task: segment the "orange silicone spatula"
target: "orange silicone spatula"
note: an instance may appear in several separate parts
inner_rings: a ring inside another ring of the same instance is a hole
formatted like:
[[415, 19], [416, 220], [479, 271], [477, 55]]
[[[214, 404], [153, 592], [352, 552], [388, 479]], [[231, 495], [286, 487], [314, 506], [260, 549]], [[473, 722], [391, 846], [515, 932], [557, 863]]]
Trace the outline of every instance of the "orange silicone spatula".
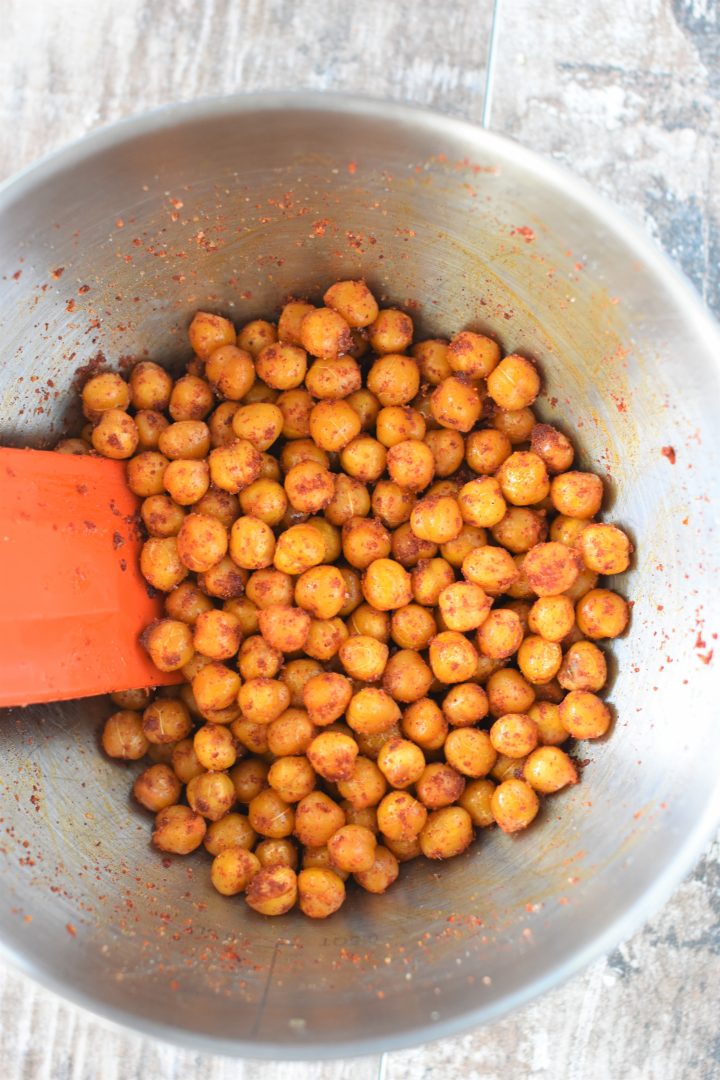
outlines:
[[0, 706], [70, 699], [115, 691], [178, 682], [179, 675], [159, 673], [139, 643], [138, 636], [149, 622], [162, 615], [162, 599], [154, 596], [139, 572], [138, 563], [142, 540], [138, 525], [139, 502], [126, 486], [124, 463], [93, 457], [0, 448]]

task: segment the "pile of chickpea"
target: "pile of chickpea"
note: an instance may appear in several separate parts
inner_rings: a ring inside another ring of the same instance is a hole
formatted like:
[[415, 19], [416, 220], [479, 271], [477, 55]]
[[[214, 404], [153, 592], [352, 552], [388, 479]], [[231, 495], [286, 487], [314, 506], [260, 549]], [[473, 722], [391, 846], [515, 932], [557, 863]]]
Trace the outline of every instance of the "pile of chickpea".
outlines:
[[532, 823], [543, 797], [577, 782], [577, 768], [562, 744], [605, 736], [612, 718], [599, 693], [607, 679], [606, 659], [596, 642], [624, 633], [629, 604], [597, 578], [626, 571], [633, 548], [623, 530], [595, 520], [604, 496], [600, 477], [573, 468], [574, 447], [559, 429], [537, 422], [531, 408], [541, 387], [536, 365], [518, 354], [504, 356], [491, 338], [469, 331], [413, 344], [413, 324], [406, 312], [380, 307], [362, 281], [341, 281], [328, 288], [321, 307], [294, 300], [283, 307], [277, 324], [255, 319], [238, 331], [227, 318], [199, 311], [188, 329], [194, 357], [178, 381], [153, 362], [138, 362], [127, 381], [108, 371], [91, 377], [81, 395], [88, 424], [80, 440], [65, 440], [58, 449], [127, 459], [128, 486], [142, 499], [141, 515], [148, 534], [141, 556], [141, 573], [165, 598], [165, 617], [146, 628], [142, 641], [160, 671], [183, 673], [183, 685], [112, 695], [118, 710], [105, 724], [102, 747], [113, 758], [153, 761], [134, 783], [134, 798], [156, 816], [153, 842], [162, 851], [184, 855], [203, 845], [212, 856], [211, 883], [224, 895], [244, 893], [248, 906], [265, 915], [281, 915], [297, 904], [311, 918], [329, 917], [344, 902], [348, 876], [369, 892], [382, 893], [397, 879], [400, 863], [421, 856], [440, 860], [465, 852], [476, 830], [493, 824], [512, 834]]

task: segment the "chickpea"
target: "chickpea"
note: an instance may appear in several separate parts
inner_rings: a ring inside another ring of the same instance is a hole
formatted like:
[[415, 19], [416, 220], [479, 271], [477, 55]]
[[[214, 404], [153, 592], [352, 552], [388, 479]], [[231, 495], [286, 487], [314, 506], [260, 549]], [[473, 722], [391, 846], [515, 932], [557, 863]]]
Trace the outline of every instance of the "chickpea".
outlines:
[[377, 811], [378, 825], [383, 836], [392, 841], [411, 841], [419, 835], [427, 820], [427, 810], [425, 806], [406, 791], [393, 791], [384, 797], [378, 806]]
[[240, 514], [240, 505], [238, 497], [233, 494], [211, 486], [205, 495], [195, 505], [193, 509], [197, 513], [205, 514], [216, 519], [228, 530]]
[[396, 789], [408, 788], [420, 778], [425, 768], [426, 763], [424, 755], [421, 749], [411, 741], [401, 738], [393, 738], [386, 742], [380, 751], [377, 761], [377, 766], [392, 787]]
[[399, 875], [399, 867], [397, 857], [387, 848], [379, 845], [375, 850], [374, 862], [369, 870], [356, 872], [353, 876], [356, 882], [367, 891], [374, 894], [382, 894], [392, 885]]
[[281, 433], [285, 439], [308, 439], [310, 432], [309, 421], [314, 402], [312, 396], [304, 389], [296, 388], [282, 392], [275, 403], [282, 413], [283, 425]]
[[541, 746], [530, 754], [526, 761], [523, 776], [533, 789], [544, 794], [552, 794], [569, 785], [577, 783], [577, 770], [572, 760], [566, 753], [555, 746]]
[[504, 659], [513, 655], [519, 648], [523, 639], [523, 629], [520, 618], [515, 611], [505, 608], [492, 610], [478, 631], [477, 638], [478, 648], [482, 654], [493, 659]]
[[426, 606], [434, 606], [439, 602], [439, 597], [443, 590], [454, 582], [454, 572], [449, 563], [443, 557], [426, 560], [421, 560], [412, 571], [411, 578], [411, 585], [413, 597], [417, 603]]
[[354, 764], [358, 754], [358, 746], [354, 739], [339, 732], [333, 731], [325, 731], [316, 736], [311, 743], [307, 750], [307, 757], [315, 772], [327, 780], [334, 781], [349, 780], [353, 774]]
[[243, 348], [232, 345], [226, 345], [217, 349], [209, 356], [205, 368], [205, 376], [210, 384], [222, 398], [235, 402], [241, 401], [253, 385], [255, 378], [255, 368], [252, 355]]
[[260, 871], [261, 865], [257, 856], [249, 851], [243, 846], [227, 846], [216, 854], [211, 866], [211, 881], [215, 889], [223, 895], [232, 896], [246, 891], [254, 876]]
[[[224, 600], [223, 609], [234, 616], [238, 621], [243, 639], [258, 634], [258, 610], [256, 605], [245, 596], [237, 596]], [[238, 576], [242, 579], [242, 572], [237, 569]]]
[[599, 574], [612, 575], [625, 572], [630, 564], [630, 556], [633, 550], [629, 540], [625, 533], [613, 525], [589, 523], [579, 536], [579, 547], [586, 566], [590, 570]]
[[471, 582], [454, 582], [443, 589], [438, 598], [439, 607], [447, 630], [465, 632], [475, 629], [486, 621], [489, 615], [492, 602], [481, 587]]
[[163, 473], [163, 482], [166, 490], [174, 501], [182, 506], [189, 506], [198, 502], [207, 493], [210, 482], [210, 473], [208, 464], [204, 461], [178, 459], [170, 462]]
[[297, 803], [314, 789], [316, 785], [316, 775], [310, 762], [306, 757], [298, 756], [279, 757], [271, 766], [268, 776], [268, 783], [287, 804]]
[[303, 702], [313, 724], [319, 726], [327, 726], [343, 715], [352, 695], [352, 688], [348, 679], [341, 675], [333, 672], [324, 672], [310, 678], [305, 684], [303, 691]]
[[528, 619], [529, 629], [549, 642], [561, 642], [572, 629], [575, 621], [575, 612], [571, 601], [564, 595], [542, 596], [531, 607]]
[[464, 521], [473, 525], [484, 528], [488, 528], [498, 524], [506, 514], [507, 507], [498, 481], [493, 477], [488, 476], [473, 480], [464, 485], [458, 495], [458, 505]]
[[410, 526], [415, 536], [422, 540], [430, 541], [435, 544], [442, 544], [454, 539], [458, 536], [462, 528], [463, 520], [457, 500], [450, 496], [428, 496], [417, 503], [412, 511], [410, 519]]
[[[141, 451], [158, 450], [160, 437], [163, 431], [169, 426], [169, 422], [161, 413], [150, 410], [141, 410], [135, 414], [134, 420], [138, 435], [138, 446]], [[81, 439], [82, 446], [76, 448], [73, 452], [88, 453], [92, 450], [91, 441], [87, 443]], [[68, 444], [78, 440], [63, 440]], [[55, 450], [61, 450], [60, 443]]]
[[544, 513], [538, 512], [525, 507], [509, 506], [503, 518], [491, 529], [493, 538], [496, 542], [514, 554], [523, 554], [539, 543], [544, 541], [547, 535], [547, 526]]
[[236, 565], [248, 570], [262, 569], [272, 565], [276, 550], [275, 538], [269, 525], [260, 519], [242, 515], [233, 523], [230, 534], [230, 556]]
[[459, 800], [459, 804], [469, 815], [473, 826], [483, 828], [493, 825], [495, 821], [491, 807], [492, 797], [496, 786], [491, 779], [484, 778], [469, 782]]
[[540, 389], [540, 379], [535, 365], [524, 357], [513, 354], [505, 357], [487, 377], [487, 387], [489, 395], [500, 408], [506, 410], [519, 410], [531, 405], [537, 397]]
[[290, 528], [279, 536], [275, 547], [274, 564], [276, 568], [288, 574], [299, 575], [322, 562], [325, 554], [325, 547], [323, 536], [312, 524], [298, 524]]
[[141, 508], [141, 515], [146, 528], [151, 537], [163, 539], [176, 536], [180, 529], [184, 520], [185, 511], [166, 495], [154, 495], [145, 499]]
[[[260, 474], [262, 467], [261, 453], [248, 439], [239, 438], [228, 445], [215, 448], [210, 452], [209, 459], [210, 478], [215, 485], [223, 490], [235, 493], [250, 485]], [[234, 426], [238, 414], [233, 419]]]
[[161, 432], [158, 441], [158, 449], [166, 457], [171, 460], [189, 460], [200, 461], [206, 457], [210, 449], [210, 432], [207, 424], [202, 421], [181, 421], [170, 425]]
[[101, 413], [98, 421], [92, 432], [92, 444], [95, 450], [104, 457], [119, 460], [131, 457], [136, 451], [139, 440], [138, 432], [133, 419], [125, 411], [115, 408], [111, 408]]
[[421, 490], [427, 487], [433, 479], [435, 468], [434, 458], [431, 449], [423, 442], [417, 439], [407, 439], [392, 446], [389, 450], [387, 456], [387, 467], [391, 478], [399, 487], [413, 491]]
[[142, 498], [161, 495], [164, 491], [163, 477], [165, 469], [169, 463], [167, 458], [163, 455], [154, 451], [145, 451], [138, 454], [129, 461], [126, 468], [127, 485], [133, 493]]
[[409, 523], [404, 523], [392, 532], [391, 545], [391, 554], [394, 560], [407, 569], [411, 569], [421, 561], [435, 556], [438, 550], [437, 545], [429, 541], [419, 539], [413, 532]]
[[511, 833], [525, 829], [533, 820], [539, 811], [539, 800], [533, 788], [522, 779], [511, 777], [498, 785], [493, 793], [491, 801], [491, 809], [496, 822], [504, 832]]
[[181, 784], [186, 784], [195, 777], [205, 771], [196, 758], [192, 739], [182, 739], [172, 744], [171, 761], [172, 767]]
[[447, 349], [447, 361], [452, 371], [462, 374], [473, 380], [484, 379], [495, 369], [500, 361], [500, 349], [496, 342], [486, 336], [470, 331], [462, 331], [452, 338]]
[[228, 849], [244, 849], [248, 851], [256, 844], [257, 834], [250, 824], [248, 818], [244, 815], [232, 812], [228, 814], [223, 818], [210, 824], [205, 835], [204, 846], [209, 853], [215, 856]]
[[254, 852], [261, 866], [274, 866], [281, 865], [296, 870], [298, 865], [298, 854], [297, 847], [291, 839], [282, 838], [278, 839], [265, 839], [258, 844]]
[[426, 766], [420, 778], [416, 783], [416, 794], [421, 803], [430, 809], [437, 809], [457, 802], [465, 787], [465, 779], [456, 769], [449, 764], [437, 762]]
[[496, 671], [504, 667], [506, 662], [503, 660], [492, 659], [480, 654], [478, 656], [478, 665], [474, 677], [474, 681], [480, 685], [485, 684], [491, 675]]
[[222, 771], [231, 768], [237, 760], [237, 743], [230, 730], [225, 725], [211, 724], [206, 724], [195, 733], [193, 743], [196, 758], [205, 770]]
[[233, 419], [239, 408], [239, 403], [231, 401], [225, 401], [215, 408], [207, 418], [207, 424], [210, 435], [210, 443], [213, 448], [230, 445], [236, 438], [233, 426]]
[[336, 655], [341, 646], [348, 637], [348, 631], [341, 619], [337, 617], [329, 620], [311, 620], [307, 639], [303, 647], [306, 654], [319, 661], [329, 661]]
[[152, 691], [149, 689], [129, 689], [129, 690], [113, 692], [110, 696], [112, 703], [117, 706], [120, 710], [133, 711], [141, 711], [152, 701]]
[[538, 701], [528, 709], [528, 715], [537, 724], [539, 744], [543, 746], [548, 745], [552, 746], [561, 744], [567, 740], [568, 735], [559, 718], [559, 703], [547, 701]]
[[325, 293], [323, 299], [326, 305], [338, 313], [351, 328], [361, 328], [369, 326], [377, 319], [379, 312], [377, 302], [365, 282], [348, 280], [334, 283]]
[[385, 470], [387, 453], [382, 443], [366, 434], [360, 434], [344, 447], [340, 455], [340, 464], [346, 474], [364, 483], [371, 483], [377, 480]]
[[261, 867], [252, 878], [246, 888], [245, 897], [248, 906], [260, 914], [268, 916], [281, 916], [293, 908], [297, 900], [297, 876], [294, 870], [287, 866], [277, 864], [272, 866]]
[[[305, 382], [306, 388], [313, 397], [321, 399], [322, 403], [332, 404], [346, 398], [360, 389], [362, 384], [362, 376], [360, 367], [350, 355], [328, 359], [317, 359], [307, 371]], [[359, 427], [350, 438], [359, 432], [360, 417], [355, 413]], [[343, 411], [337, 411], [337, 415], [346, 415]], [[348, 403], [344, 402], [350, 409], [352, 408]], [[313, 438], [318, 439], [313, 433]]]
[[551, 523], [549, 534], [550, 540], [561, 542], [572, 548], [579, 548], [579, 541], [582, 533], [590, 522], [583, 519], [573, 518], [558, 514]]
[[213, 772], [207, 771], [193, 778], [186, 787], [186, 795], [191, 809], [196, 813], [211, 821], [218, 821], [231, 809], [236, 800], [235, 789], [231, 779], [225, 772]]
[[228, 601], [236, 599], [243, 593], [248, 577], [247, 571], [238, 567], [231, 557], [227, 556], [205, 573], [197, 575], [198, 584], [203, 591], [209, 595]]
[[295, 822], [293, 807], [272, 788], [268, 787], [258, 793], [250, 802], [248, 806], [248, 819], [255, 832], [264, 837], [275, 839], [289, 837], [293, 832]]
[[437, 385], [430, 398], [430, 410], [433, 417], [441, 427], [452, 429], [465, 433], [470, 431], [480, 418], [482, 407], [481, 397], [476, 387], [462, 377], [451, 375]]
[[[278, 406], [272, 403], [242, 404], [235, 412], [232, 419], [232, 430], [236, 439], [248, 443], [259, 452], [263, 452], [267, 450], [274, 444], [281, 434], [283, 426], [283, 415]], [[259, 473], [258, 469], [250, 480], [254, 480]], [[241, 486], [245, 487], [249, 481], [243, 481]]]
[[579, 641], [569, 647], [558, 670], [558, 681], [564, 689], [572, 691], [598, 691], [603, 687], [607, 679], [607, 667], [604, 655], [600, 649], [590, 641]]
[[304, 848], [320, 848], [326, 846], [331, 837], [345, 824], [345, 814], [340, 806], [324, 793], [316, 790], [303, 798], [296, 806], [294, 835]]
[[393, 481], [387, 480], [380, 480], [375, 486], [372, 495], [372, 511], [376, 518], [389, 528], [394, 528], [409, 520], [416, 499], [412, 492], [401, 487]]
[[603, 483], [599, 477], [588, 472], [570, 471], [553, 478], [550, 493], [553, 505], [558, 512], [566, 517], [581, 519], [590, 519], [598, 513], [601, 507], [603, 495]]
[[526, 714], [520, 713], [509, 713], [498, 718], [492, 725], [489, 738], [493, 748], [500, 754], [512, 758], [521, 758], [529, 754], [538, 745], [538, 731], [536, 723]]
[[442, 711], [446, 722], [454, 728], [461, 728], [473, 726], [487, 715], [489, 707], [486, 693], [480, 686], [473, 682], [454, 684], [443, 698]]
[[115, 713], [106, 721], [102, 735], [102, 746], [105, 752], [109, 757], [125, 760], [139, 760], [146, 754], [149, 748], [149, 741], [144, 733], [141, 713], [132, 710], [124, 709]]
[[[332, 563], [339, 559], [342, 551], [341, 534], [339, 529], [324, 517], [313, 516], [307, 519], [307, 523], [313, 527], [320, 533], [324, 544], [323, 563]], [[348, 577], [354, 573], [347, 567], [338, 567], [339, 571], [346, 581], [346, 601], [351, 600]], [[359, 584], [359, 579], [356, 578], [358, 584], [357, 588], [358, 604], [360, 595]]]
[[431, 641], [429, 652], [430, 666], [435, 677], [444, 683], [458, 683], [467, 681], [474, 675], [477, 663], [477, 653], [471, 642], [459, 632], [449, 630], [440, 633]]
[[369, 829], [356, 825], [345, 825], [331, 836], [327, 843], [331, 864], [348, 873], [356, 873], [370, 870], [374, 863], [377, 844], [375, 835]]
[[240, 687], [237, 698], [242, 715], [245, 719], [257, 724], [270, 724], [280, 716], [289, 706], [290, 695], [286, 685], [276, 679], [259, 676], [248, 680]]
[[396, 561], [386, 558], [377, 558], [368, 565], [362, 582], [363, 594], [367, 602], [379, 611], [393, 610], [404, 606], [410, 602], [412, 597], [411, 578], [405, 569]]
[[424, 698], [412, 703], [403, 715], [401, 725], [402, 732], [406, 737], [425, 751], [431, 751], [438, 750], [444, 743], [448, 730], [448, 722], [442, 711], [435, 702], [428, 698]]
[[277, 336], [280, 341], [289, 342], [296, 345], [300, 345], [300, 330], [302, 322], [305, 316], [314, 310], [314, 306], [302, 300], [291, 300], [282, 309], [277, 327]]
[[[334, 526], [343, 526], [353, 520], [361, 520], [366, 517], [370, 508], [370, 497], [366, 487], [357, 480], [344, 474], [339, 474], [335, 479], [333, 495], [325, 507], [325, 519]], [[387, 544], [389, 551], [389, 538]]]
[[522, 713], [527, 711], [535, 701], [535, 690], [519, 672], [509, 668], [502, 668], [490, 674], [485, 686], [490, 708], [490, 712], [495, 718], [510, 713]]
[[159, 670], [167, 672], [180, 670], [192, 658], [194, 651], [192, 631], [184, 622], [172, 619], [160, 619], [149, 625], [143, 633], [141, 640], [152, 661]]
[[339, 613], [343, 605], [345, 590], [345, 581], [337, 567], [319, 566], [310, 569], [300, 575], [295, 586], [295, 602], [316, 619], [330, 619]]
[[408, 406], [395, 405], [382, 408], [378, 413], [376, 421], [376, 439], [386, 448], [391, 448], [399, 443], [409, 439], [424, 440], [426, 433], [426, 425], [424, 419], [418, 411]]
[[353, 679], [357, 679], [364, 682], [375, 682], [381, 678], [387, 663], [389, 652], [388, 646], [375, 638], [368, 635], [354, 635], [341, 645], [338, 652], [340, 660], [348, 676]]
[[580, 571], [571, 587], [565, 590], [564, 594], [575, 604], [596, 587], [598, 580], [598, 574], [583, 567]]
[[580, 632], [590, 639], [611, 638], [617, 637], [625, 631], [629, 618], [629, 606], [623, 597], [607, 589], [590, 589], [578, 602], [576, 608], [577, 625]]
[[316, 847], [304, 848], [302, 865], [304, 869], [308, 869], [317, 868], [325, 870], [329, 870], [343, 882], [351, 875], [332, 865], [327, 846]]
[[236, 334], [233, 324], [227, 319], [217, 315], [205, 312], [197, 312], [191, 321], [188, 331], [190, 344], [194, 351], [201, 360], [208, 360], [215, 350], [226, 345], [234, 345], [236, 341]]
[[340, 355], [348, 352], [352, 344], [349, 325], [339, 313], [331, 308], [326, 307], [314, 309], [307, 313], [300, 324], [300, 339], [304, 349], [309, 353], [322, 359], [331, 360]]
[[437, 632], [437, 625], [433, 614], [421, 605], [411, 603], [394, 612], [391, 619], [391, 634], [393, 642], [402, 650], [424, 650]]
[[316, 733], [316, 728], [311, 722], [306, 710], [297, 707], [291, 706], [267, 727], [267, 741], [270, 752], [279, 757], [301, 755], [305, 753]]
[[351, 617], [348, 621], [351, 635], [359, 634], [370, 636], [381, 642], [389, 642], [390, 636], [391, 618], [386, 612], [379, 611], [368, 604], [363, 603], [352, 612]]
[[310, 617], [306, 612], [299, 608], [277, 605], [273, 605], [261, 610], [259, 616], [259, 628], [264, 639], [272, 648], [282, 652], [290, 653], [302, 649], [307, 639], [310, 627]]
[[413, 346], [411, 351], [419, 366], [423, 382], [433, 385], [437, 385], [453, 373], [447, 355], [448, 342], [441, 339], [428, 339]]
[[578, 576], [582, 563], [578, 552], [556, 541], [538, 544], [526, 554], [523, 564], [524, 573], [530, 586], [538, 596], [556, 596], [571, 588]]
[[420, 373], [416, 361], [411, 357], [393, 353], [387, 353], [375, 361], [367, 375], [367, 386], [383, 407], [406, 405], [416, 397], [420, 386]]
[[431, 450], [433, 455], [436, 475], [442, 478], [448, 477], [456, 473], [463, 465], [465, 450], [464, 439], [460, 433], [451, 429], [439, 429], [429, 431], [426, 435], [424, 440]]
[[307, 371], [307, 353], [304, 347], [286, 342], [270, 343], [262, 349], [256, 358], [255, 365], [258, 377], [271, 388], [281, 391], [289, 391], [301, 386]]
[[203, 713], [215, 709], [226, 709], [235, 703], [240, 686], [240, 679], [237, 673], [221, 663], [213, 661], [201, 670], [194, 678], [192, 682], [192, 688], [199, 708]]
[[[401, 714], [397, 704], [389, 694], [384, 690], [372, 687], [365, 687], [350, 698], [346, 711], [346, 719], [348, 724], [353, 731], [363, 735], [379, 734], [388, 730], [399, 721]], [[313, 711], [309, 709], [311, 717]]]
[[397, 309], [388, 308], [380, 310], [376, 318], [368, 327], [368, 334], [371, 347], [377, 354], [386, 354], [401, 353], [412, 344], [413, 326], [411, 318], [403, 312]]
[[234, 786], [236, 800], [246, 806], [262, 791], [267, 788], [267, 777], [270, 769], [267, 763], [256, 758], [251, 758], [240, 762], [231, 769], [229, 774]]
[[397, 840], [384, 836], [385, 845], [389, 851], [393, 854], [399, 863], [410, 861], [418, 857], [422, 854], [418, 837], [416, 836], [406, 840]]
[[466, 850], [473, 838], [472, 820], [470, 814], [460, 806], [441, 808], [430, 814], [419, 838], [422, 854], [431, 859], [442, 859], [454, 857]]
[[485, 545], [476, 548], [465, 557], [462, 564], [462, 573], [467, 580], [479, 586], [490, 596], [496, 596], [508, 591], [519, 576], [518, 570], [510, 554], [501, 548]]
[[329, 917], [341, 907], [345, 899], [345, 886], [341, 877], [331, 869], [317, 866], [304, 868], [300, 873], [297, 880], [299, 897], [299, 906], [303, 913], [311, 918], [319, 919]]
[[[349, 778], [338, 781], [338, 790], [340, 794], [355, 811], [363, 811], [376, 807], [383, 797], [387, 789], [387, 785], [384, 774], [373, 761], [363, 755], [355, 758], [352, 772]], [[346, 818], [350, 822], [347, 807], [345, 807]]]
[[188, 374], [179, 379], [173, 386], [168, 407], [168, 411], [174, 421], [203, 420], [212, 409], [214, 400], [211, 388], [205, 380], [194, 375]]
[[204, 572], [216, 565], [226, 554], [228, 543], [227, 531], [224, 525], [215, 518], [203, 513], [192, 513], [185, 518], [177, 537], [177, 549], [180, 560], [188, 569], [197, 572]]
[[176, 803], [181, 794], [182, 787], [180, 782], [170, 766], [162, 763], [152, 765], [136, 778], [133, 788], [133, 794], [136, 800], [146, 809], [156, 813], [165, 808]]
[[268, 567], [253, 572], [248, 578], [246, 586], [246, 595], [258, 608], [258, 620], [260, 610], [276, 606], [291, 607], [294, 595], [294, 581], [292, 577], [272, 567]]
[[524, 506], [542, 501], [550, 492], [550, 483], [545, 464], [542, 458], [530, 451], [516, 451], [506, 458], [496, 474], [504, 499], [515, 506]]
[[81, 395], [84, 415], [88, 420], [97, 421], [106, 411], [125, 412], [129, 405], [131, 398], [131, 390], [127, 383], [120, 375], [114, 372], [102, 372], [93, 376], [85, 383]]
[[191, 853], [202, 843], [207, 828], [205, 820], [188, 806], [174, 805], [163, 808], [157, 815], [151, 840], [159, 850], [173, 854], [183, 855]]
[[356, 412], [360, 418], [362, 431], [367, 432], [374, 428], [380, 411], [380, 406], [376, 397], [367, 388], [361, 388], [347, 395], [346, 401]]
[[532, 450], [544, 460], [549, 472], [555, 474], [567, 471], [573, 463], [574, 453], [572, 445], [565, 435], [553, 426], [545, 424], [536, 424], [532, 429], [530, 437]]
[[518, 666], [525, 677], [531, 684], [542, 685], [550, 682], [559, 671], [562, 660], [562, 650], [557, 643], [547, 641], [540, 636], [530, 635], [523, 642], [518, 652]]

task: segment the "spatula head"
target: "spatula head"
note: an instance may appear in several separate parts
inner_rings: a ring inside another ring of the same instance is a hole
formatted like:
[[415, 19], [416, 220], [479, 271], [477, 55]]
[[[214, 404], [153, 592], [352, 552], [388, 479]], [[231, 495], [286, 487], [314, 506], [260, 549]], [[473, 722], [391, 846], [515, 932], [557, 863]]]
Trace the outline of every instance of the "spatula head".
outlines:
[[138, 500], [126, 487], [124, 463], [91, 457], [30, 450], [0, 449], [0, 579], [3, 601], [0, 611], [0, 706], [68, 699], [179, 681], [179, 675], [158, 672], [137, 639], [145, 626], [162, 615], [162, 602], [140, 575], [138, 561], [142, 542]]

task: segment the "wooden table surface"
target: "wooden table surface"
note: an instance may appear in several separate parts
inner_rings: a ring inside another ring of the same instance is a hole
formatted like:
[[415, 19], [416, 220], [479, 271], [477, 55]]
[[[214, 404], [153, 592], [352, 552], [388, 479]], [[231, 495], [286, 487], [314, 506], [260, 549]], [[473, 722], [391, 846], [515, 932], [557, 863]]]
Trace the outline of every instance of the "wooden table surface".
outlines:
[[[252, 89], [334, 89], [418, 102], [480, 122], [483, 118], [493, 0], [323, 0], [3, 0], [0, 42], [0, 178], [100, 124], [172, 101]], [[720, 1075], [720, 853], [716, 842], [693, 875], [643, 931], [569, 983], [507, 1019], [464, 1036], [384, 1057], [311, 1065], [242, 1062], [193, 1054], [111, 1027], [0, 965], [0, 1077], [4, 1080], [181, 1080], [290, 1080], [376, 1080], [501, 1080], [709, 1080]], [[717, 0], [559, 0], [504, 0], [500, 5], [488, 109], [490, 126], [570, 166], [643, 223], [680, 264], [716, 313], [720, 314], [720, 7]]]

